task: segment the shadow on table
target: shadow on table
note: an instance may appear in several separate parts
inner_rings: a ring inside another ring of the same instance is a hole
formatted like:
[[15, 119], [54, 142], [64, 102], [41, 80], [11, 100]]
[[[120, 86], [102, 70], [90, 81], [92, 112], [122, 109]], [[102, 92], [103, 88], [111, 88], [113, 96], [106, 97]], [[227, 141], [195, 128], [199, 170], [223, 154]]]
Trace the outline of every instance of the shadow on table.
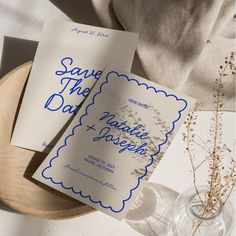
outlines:
[[17, 212], [3, 203], [0, 201], [0, 210], [2, 210], [13, 213], [19, 213]]
[[74, 21], [79, 23], [92, 25], [101, 27], [102, 25], [94, 10], [94, 9], [90, 0], [85, 0], [87, 1], [81, 0], [69, 0], [65, 1], [57, 0], [50, 0], [50, 2], [63, 12], [71, 19]]
[[26, 62], [30, 61], [34, 59], [35, 54], [38, 44], [38, 42], [34, 41], [16, 38], [12, 37], [4, 36], [3, 46], [2, 57], [0, 68], [0, 78], [11, 70], [20, 65]]
[[168, 235], [168, 227], [172, 212], [175, 200], [179, 194], [171, 189], [159, 184], [150, 182], [146, 185], [140, 193], [132, 207], [127, 214], [125, 219], [128, 224], [134, 229], [140, 233], [146, 236], [159, 236]]

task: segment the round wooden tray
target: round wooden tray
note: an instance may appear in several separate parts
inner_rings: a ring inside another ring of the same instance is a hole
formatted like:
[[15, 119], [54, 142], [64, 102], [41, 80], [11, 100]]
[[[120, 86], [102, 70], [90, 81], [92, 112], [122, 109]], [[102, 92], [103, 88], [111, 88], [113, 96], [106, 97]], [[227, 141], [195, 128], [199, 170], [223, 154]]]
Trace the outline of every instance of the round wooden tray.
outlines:
[[37, 168], [42, 162], [46, 156], [45, 154], [20, 148], [10, 145], [10, 139], [12, 132], [13, 125], [15, 121], [15, 114], [17, 113], [19, 101], [22, 99], [22, 92], [32, 64], [32, 62], [29, 62], [18, 67], [3, 77], [0, 81], [0, 199], [3, 203], [17, 211], [23, 213], [51, 219], [59, 219], [68, 218], [81, 215], [92, 211], [94, 209], [61, 193], [35, 181], [31, 176]]

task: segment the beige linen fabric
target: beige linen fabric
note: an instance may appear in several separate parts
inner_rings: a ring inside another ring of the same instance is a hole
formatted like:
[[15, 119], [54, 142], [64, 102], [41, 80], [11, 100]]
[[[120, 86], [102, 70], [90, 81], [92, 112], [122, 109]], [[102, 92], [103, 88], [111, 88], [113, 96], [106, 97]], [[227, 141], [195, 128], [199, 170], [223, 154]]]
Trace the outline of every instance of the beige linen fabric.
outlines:
[[[235, 12], [234, 1], [230, 0], [135, 0], [92, 0], [95, 9], [102, 23], [107, 27], [119, 29], [125, 29], [131, 31], [139, 32], [140, 34], [137, 50], [141, 63], [148, 78], [151, 80], [194, 97], [203, 103], [203, 110], [210, 110], [214, 108], [211, 103], [214, 90], [214, 81], [217, 76], [219, 66], [224, 63], [224, 59], [230, 52], [235, 51], [235, 34], [234, 30], [235, 24], [233, 17]], [[226, 77], [224, 110], [234, 110], [235, 90], [235, 82], [232, 76]]]

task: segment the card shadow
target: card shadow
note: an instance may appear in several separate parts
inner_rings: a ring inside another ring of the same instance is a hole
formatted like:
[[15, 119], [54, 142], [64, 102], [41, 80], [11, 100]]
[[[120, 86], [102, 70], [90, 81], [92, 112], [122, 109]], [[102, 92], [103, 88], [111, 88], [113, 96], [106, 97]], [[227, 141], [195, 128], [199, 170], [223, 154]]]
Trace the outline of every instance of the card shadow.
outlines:
[[90, 0], [85, 1], [83, 0], [69, 0], [65, 1], [57, 0], [50, 0], [50, 2], [63, 12], [71, 19], [74, 21], [79, 23], [92, 25], [101, 27], [102, 25], [98, 17], [97, 16]]
[[0, 68], [0, 78], [10, 71], [18, 66], [23, 64], [29, 61], [32, 61], [34, 58], [38, 44], [38, 42], [30, 40], [23, 39], [5, 36], [4, 35], [2, 56]]

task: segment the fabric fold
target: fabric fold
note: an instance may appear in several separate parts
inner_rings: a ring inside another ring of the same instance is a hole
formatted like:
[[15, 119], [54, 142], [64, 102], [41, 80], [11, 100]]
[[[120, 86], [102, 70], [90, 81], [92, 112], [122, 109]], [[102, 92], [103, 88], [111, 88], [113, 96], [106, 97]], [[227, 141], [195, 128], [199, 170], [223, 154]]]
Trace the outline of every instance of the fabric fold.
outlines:
[[[235, 50], [234, 38], [229, 39], [221, 35], [222, 31], [233, 18], [234, 6], [234, 1], [230, 0], [217, 0], [213, 1], [205, 0], [175, 0], [152, 0], [148, 1], [142, 0], [106, 0], [100, 1], [96, 0], [92, 0], [95, 9], [102, 23], [106, 26], [121, 29], [120, 23], [124, 29], [140, 33], [139, 41], [137, 51], [142, 65], [149, 79], [156, 82], [173, 89], [183, 92], [196, 98], [203, 103], [203, 110], [213, 110], [211, 102], [214, 89], [214, 82], [217, 77], [217, 72], [220, 65], [224, 62], [224, 58], [230, 54], [230, 52]], [[226, 93], [224, 110], [234, 110], [234, 81], [231, 75], [227, 79], [225, 89]]]

